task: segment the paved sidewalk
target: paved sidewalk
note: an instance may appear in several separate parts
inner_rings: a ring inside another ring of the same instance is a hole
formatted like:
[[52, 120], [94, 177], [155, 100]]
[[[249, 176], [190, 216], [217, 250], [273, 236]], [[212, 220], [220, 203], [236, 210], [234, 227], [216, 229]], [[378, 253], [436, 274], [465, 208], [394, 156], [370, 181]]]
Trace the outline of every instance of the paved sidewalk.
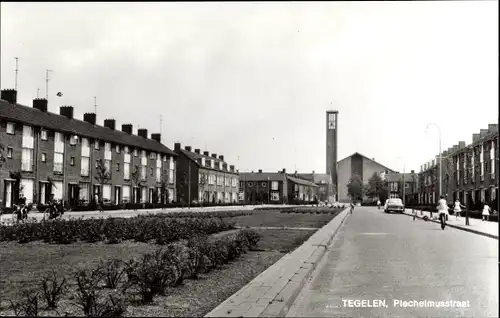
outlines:
[[[499, 227], [498, 222], [483, 221], [479, 219], [469, 218], [469, 226], [465, 225], [466, 217], [459, 217], [457, 221], [455, 215], [449, 215], [446, 225], [455, 228], [462, 230], [489, 237], [498, 239]], [[425, 211], [420, 214], [420, 210], [417, 210], [417, 217], [421, 219], [424, 215], [430, 218], [430, 212]], [[438, 214], [433, 212], [433, 222], [439, 223]], [[405, 214], [411, 216], [413, 215], [411, 209], [406, 209]]]

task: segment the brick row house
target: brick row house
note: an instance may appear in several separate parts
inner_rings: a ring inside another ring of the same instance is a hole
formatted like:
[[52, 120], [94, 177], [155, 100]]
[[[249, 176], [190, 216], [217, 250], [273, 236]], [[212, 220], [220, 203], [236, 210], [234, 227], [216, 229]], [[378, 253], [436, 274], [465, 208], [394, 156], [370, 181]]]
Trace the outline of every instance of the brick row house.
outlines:
[[279, 172], [263, 172], [260, 170], [256, 173], [252, 172], [248, 173], [246, 172], [240, 173], [240, 200], [247, 204], [256, 204], [260, 203], [273, 204], [278, 204], [291, 203], [296, 200], [312, 202], [318, 198], [319, 186], [310, 181], [299, 178], [297, 173], [291, 175], [286, 173], [285, 169]]
[[409, 173], [405, 173], [393, 172], [385, 174], [385, 182], [387, 186], [388, 190], [388, 194], [389, 198], [401, 198], [405, 204], [412, 204], [418, 202], [418, 174], [413, 170]]
[[177, 190], [179, 201], [186, 203], [196, 201], [202, 203], [212, 203], [216, 204], [225, 203], [238, 203], [238, 195], [239, 175], [234, 165], [230, 165], [224, 160], [224, 156], [213, 153], [210, 155], [208, 151], [201, 153], [200, 149], [194, 149], [193, 153], [191, 146], [186, 146], [183, 150], [180, 143], [174, 143], [174, 151], [178, 155], [177, 176]]
[[[464, 204], [470, 208], [474, 205], [480, 205], [486, 203], [496, 206], [498, 195], [498, 157], [499, 153], [498, 146], [498, 125], [494, 124], [490, 124], [488, 129], [481, 129], [479, 134], [473, 134], [472, 143], [468, 145], [462, 141], [442, 153], [442, 160], [443, 164], [442, 175], [442, 185], [443, 189], [442, 193], [447, 196], [447, 201], [453, 201], [458, 198]], [[439, 160], [437, 156], [433, 161], [422, 166], [419, 176], [421, 182], [419, 198], [421, 204], [436, 204], [439, 197]]]
[[71, 205], [86, 205], [93, 201], [94, 194], [98, 196], [100, 201], [108, 204], [169, 202], [176, 201], [175, 175], [177, 156], [172, 150], [162, 144], [160, 134], [152, 134], [149, 139], [147, 129], [138, 129], [138, 135], [132, 135], [132, 124], [122, 125], [122, 131], [116, 130], [114, 119], [104, 119], [104, 126], [96, 125], [96, 113], [85, 113], [82, 121], [73, 117], [73, 106], [61, 106], [59, 115], [47, 111], [47, 99], [33, 99], [33, 107], [17, 104], [17, 92], [13, 90], [2, 90], [0, 104], [0, 144], [4, 146], [4, 156], [7, 160], [3, 163], [0, 173], [0, 198], [3, 202], [0, 206], [9, 207], [16, 203], [20, 190], [29, 202], [45, 204], [52, 193], [56, 199]]

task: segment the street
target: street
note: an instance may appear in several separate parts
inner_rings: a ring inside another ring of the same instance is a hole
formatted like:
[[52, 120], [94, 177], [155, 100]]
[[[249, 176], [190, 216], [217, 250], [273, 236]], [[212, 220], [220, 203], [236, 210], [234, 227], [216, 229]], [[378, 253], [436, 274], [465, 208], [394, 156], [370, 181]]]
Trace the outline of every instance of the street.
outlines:
[[[443, 231], [439, 224], [423, 221], [399, 214], [387, 214], [375, 207], [356, 207], [354, 211], [329, 247], [329, 250], [313, 273], [288, 313], [288, 317], [443, 317], [498, 317], [498, 240], [448, 227]], [[469, 303], [469, 308], [404, 307], [394, 306], [395, 300], [406, 301], [461, 301]], [[364, 301], [358, 303], [347, 300]]]

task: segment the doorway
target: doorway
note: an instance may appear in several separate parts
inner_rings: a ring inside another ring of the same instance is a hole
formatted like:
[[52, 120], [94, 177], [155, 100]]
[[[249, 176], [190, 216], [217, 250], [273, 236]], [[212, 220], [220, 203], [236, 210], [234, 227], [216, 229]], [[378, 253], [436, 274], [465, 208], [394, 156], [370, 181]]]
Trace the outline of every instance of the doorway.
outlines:
[[77, 206], [79, 202], [79, 193], [80, 189], [78, 185], [79, 184], [73, 184], [69, 183], [68, 186], [69, 192], [68, 190], [69, 199], [68, 197], [69, 205], [72, 206]]
[[121, 187], [119, 186], [115, 186], [115, 205], [119, 205], [121, 200]]
[[12, 206], [14, 202], [14, 187], [15, 181], [11, 180], [5, 180], [4, 185], [5, 185], [4, 189], [5, 207], [8, 208], [12, 207]]

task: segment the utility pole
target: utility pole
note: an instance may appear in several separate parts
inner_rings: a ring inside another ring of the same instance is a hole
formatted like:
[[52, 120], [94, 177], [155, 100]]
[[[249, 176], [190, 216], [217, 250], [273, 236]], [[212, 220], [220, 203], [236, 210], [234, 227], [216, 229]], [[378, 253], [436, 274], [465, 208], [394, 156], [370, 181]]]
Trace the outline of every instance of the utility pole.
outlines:
[[18, 86], [18, 70], [19, 72], [18, 67], [18, 57], [16, 57], [14, 58], [16, 63], [15, 76], [15, 89], [17, 92]]

